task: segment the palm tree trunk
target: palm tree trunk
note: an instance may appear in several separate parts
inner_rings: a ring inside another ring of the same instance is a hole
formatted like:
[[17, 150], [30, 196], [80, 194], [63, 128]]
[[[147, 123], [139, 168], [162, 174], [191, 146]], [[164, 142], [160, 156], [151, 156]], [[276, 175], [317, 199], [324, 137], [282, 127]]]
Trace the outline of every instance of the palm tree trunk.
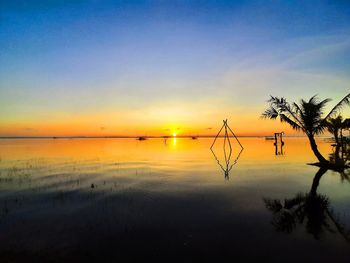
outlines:
[[318, 188], [321, 177], [324, 175], [327, 170], [327, 168], [321, 167], [317, 172], [314, 177], [313, 180], [312, 187], [311, 185], [310, 193], [308, 193], [312, 196], [316, 196], [317, 192], [317, 188]]
[[310, 144], [311, 147], [314, 154], [317, 158], [320, 163], [324, 164], [328, 164], [330, 162], [326, 160], [318, 150], [318, 149], [315, 139], [313, 135], [308, 135], [309, 140]]
[[340, 145], [338, 145], [335, 147], [334, 156], [334, 163], [340, 163], [340, 159], [341, 160], [339, 153], [340, 155]]
[[340, 129], [340, 133], [341, 143], [342, 147], [344, 145], [343, 138], [342, 129]]
[[334, 135], [333, 133], [335, 140], [336, 144], [339, 144], [338, 130], [336, 130], [338, 129], [334, 130]]

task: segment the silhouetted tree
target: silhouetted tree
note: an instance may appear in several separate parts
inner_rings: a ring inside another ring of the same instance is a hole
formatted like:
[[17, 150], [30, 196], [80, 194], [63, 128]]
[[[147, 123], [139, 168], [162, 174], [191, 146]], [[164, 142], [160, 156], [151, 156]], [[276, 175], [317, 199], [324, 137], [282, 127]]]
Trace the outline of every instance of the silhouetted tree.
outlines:
[[348, 118], [343, 121], [342, 129], [350, 129], [350, 118]]
[[321, 165], [329, 165], [329, 161], [326, 160], [319, 151], [315, 139], [315, 135], [321, 134], [325, 131], [327, 122], [329, 119], [338, 114], [342, 107], [350, 104], [350, 93], [340, 101], [333, 108], [325, 117], [323, 111], [326, 105], [331, 99], [326, 99], [318, 102], [316, 95], [310, 98], [309, 101], [301, 100], [299, 105], [294, 102], [290, 105], [285, 98], [273, 97], [272, 95], [269, 101], [269, 106], [262, 115], [263, 118], [272, 119], [279, 117], [281, 122], [286, 122], [295, 130], [301, 131], [305, 133], [309, 140], [312, 151], [319, 161]]
[[335, 118], [329, 118], [327, 121], [327, 125], [326, 123], [327, 129], [328, 131], [333, 134], [336, 144], [340, 144], [339, 137], [339, 133], [342, 128], [343, 124], [343, 120], [342, 116], [339, 115]]
[[350, 130], [350, 118], [345, 119], [343, 122], [342, 122], [340, 130], [341, 142], [342, 146], [344, 144], [343, 137], [343, 130]]

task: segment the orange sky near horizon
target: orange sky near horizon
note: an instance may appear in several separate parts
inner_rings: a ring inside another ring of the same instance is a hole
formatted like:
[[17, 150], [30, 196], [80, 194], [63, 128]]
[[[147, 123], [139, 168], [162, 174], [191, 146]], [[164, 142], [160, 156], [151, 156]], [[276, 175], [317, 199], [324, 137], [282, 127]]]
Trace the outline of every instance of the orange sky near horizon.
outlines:
[[210, 118], [206, 116], [191, 117], [186, 116], [182, 119], [178, 116], [166, 119], [159, 119], [151, 118], [146, 115], [140, 118], [127, 119], [128, 113], [126, 116], [112, 117], [108, 118], [99, 116], [86, 116], [57, 119], [54, 118], [40, 121], [12, 122], [5, 125], [0, 124], [0, 136], [92, 136], [172, 136], [175, 132], [178, 136], [195, 135], [193, 136], [214, 135], [218, 132], [222, 125], [222, 119], [227, 118], [230, 126], [236, 135], [241, 136], [258, 136], [271, 135], [275, 132], [279, 132], [283, 131], [288, 135], [296, 135], [301, 134], [292, 130], [285, 124], [275, 121], [261, 119], [257, 116], [242, 117], [220, 116]]
[[[270, 95], [287, 98], [290, 103], [308, 99], [317, 93], [320, 100], [327, 98], [333, 99], [327, 106], [326, 113], [349, 92], [350, 76], [350, 5], [346, 3], [317, 3], [317, 9], [312, 1], [295, 4], [283, 1], [267, 3], [263, 1], [205, 1], [200, 3], [196, 1], [153, 1], [135, 4], [124, 1], [58, 1], [54, 5], [46, 1], [27, 1], [22, 6], [15, 1], [2, 1], [0, 12], [0, 137], [25, 136], [29, 137], [48, 136], [170, 136], [175, 133], [179, 135], [215, 135], [226, 118], [235, 134], [243, 136], [263, 136], [283, 131], [288, 135], [301, 135], [279, 121], [263, 120], [259, 117], [265, 109]], [[350, 118], [350, 107], [344, 107], [343, 118]]]
[[[282, 123], [278, 120], [265, 120], [260, 117], [261, 114], [268, 105], [266, 102], [256, 105], [238, 106], [232, 106], [214, 101], [209, 107], [209, 103], [204, 102], [194, 103], [183, 103], [179, 102], [168, 105], [156, 105], [141, 107], [134, 109], [109, 109], [105, 111], [93, 112], [62, 112], [58, 111], [50, 112], [43, 112], [7, 118], [5, 117], [0, 118], [0, 136], [5, 137], [28, 136], [28, 137], [51, 136], [171, 136], [175, 133], [179, 136], [197, 136], [216, 135], [222, 124], [222, 119], [228, 119], [230, 126], [237, 136], [264, 136], [273, 135], [274, 132], [279, 132], [284, 131], [287, 136], [303, 135], [302, 133], [294, 131], [286, 123]], [[345, 117], [349, 117], [349, 108], [345, 108], [341, 114]], [[336, 102], [332, 101], [325, 110], [326, 114]]]
[[[191, 106], [187, 106], [179, 104], [179, 107], [163, 107], [141, 108], [137, 110], [127, 109], [124, 110], [92, 113], [70, 113], [50, 112], [43, 114], [36, 114], [29, 117], [25, 115], [21, 118], [0, 118], [0, 137], [12, 137], [21, 136], [28, 137], [51, 136], [171, 136], [175, 133], [179, 136], [199, 136], [216, 135], [222, 125], [222, 119], [228, 119], [229, 125], [236, 135], [241, 136], [269, 136], [276, 132], [284, 131], [286, 136], [302, 136], [303, 132], [298, 132], [294, 130], [286, 123], [281, 123], [279, 119], [275, 120], [266, 120], [261, 118], [261, 114], [267, 105], [267, 103], [251, 107], [231, 107], [223, 106], [220, 108], [214, 106], [208, 107], [204, 103]], [[341, 113], [344, 118], [349, 118], [350, 114], [350, 107], [345, 107]], [[324, 113], [328, 112], [335, 102], [329, 104]], [[326, 131], [324, 135], [330, 135]]]

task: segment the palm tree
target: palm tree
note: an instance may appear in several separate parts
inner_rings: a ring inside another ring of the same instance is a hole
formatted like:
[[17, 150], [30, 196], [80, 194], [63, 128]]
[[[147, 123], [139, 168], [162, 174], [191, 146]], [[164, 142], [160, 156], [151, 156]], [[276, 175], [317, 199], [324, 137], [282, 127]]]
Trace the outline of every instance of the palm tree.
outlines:
[[343, 130], [350, 130], [350, 118], [348, 118], [344, 120], [341, 125], [340, 131], [341, 141], [342, 146], [344, 142], [343, 139]]
[[326, 160], [319, 151], [315, 139], [315, 135], [322, 134], [325, 130], [327, 121], [334, 116], [338, 114], [342, 107], [346, 105], [350, 105], [350, 93], [349, 93], [333, 107], [333, 108], [324, 118], [324, 109], [326, 105], [331, 99], [327, 99], [320, 101], [318, 100], [316, 95], [310, 98], [309, 101], [301, 100], [299, 105], [294, 102], [292, 104], [288, 103], [286, 99], [272, 96], [269, 100], [269, 106], [262, 115], [263, 118], [272, 119], [279, 117], [281, 122], [286, 122], [295, 130], [304, 132], [307, 136], [309, 140], [312, 151], [319, 161], [319, 165], [330, 165], [329, 161]]
[[349, 130], [350, 128], [350, 118], [348, 118], [343, 121], [342, 129], [345, 129]]
[[[337, 145], [343, 144], [343, 130], [348, 130], [350, 127], [350, 119], [348, 118], [344, 120], [343, 119], [341, 115], [340, 115], [335, 118], [329, 118], [329, 120], [327, 122], [327, 130], [331, 133], [332, 133], [335, 139]], [[340, 134], [340, 142], [339, 139], [339, 132]]]
[[343, 124], [343, 120], [341, 115], [339, 115], [335, 118], [329, 118], [329, 120], [327, 120], [327, 130], [331, 133], [333, 134], [336, 144], [340, 145], [339, 138], [339, 132], [342, 128]]

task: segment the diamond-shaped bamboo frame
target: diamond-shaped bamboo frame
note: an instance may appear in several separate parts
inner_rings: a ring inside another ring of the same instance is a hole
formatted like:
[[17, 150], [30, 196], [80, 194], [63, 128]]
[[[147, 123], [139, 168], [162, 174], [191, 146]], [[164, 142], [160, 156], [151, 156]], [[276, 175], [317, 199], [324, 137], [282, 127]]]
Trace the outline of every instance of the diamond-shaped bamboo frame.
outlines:
[[[218, 164], [223, 171], [225, 176], [225, 179], [229, 179], [229, 173], [234, 165], [236, 164], [244, 148], [234, 133], [229, 126], [227, 122], [228, 122], [227, 119], [223, 121], [223, 125], [216, 136], [210, 148], [210, 149], [214, 156]], [[224, 142], [223, 147], [225, 159], [225, 167], [221, 164], [214, 151], [213, 148], [217, 139], [220, 135], [220, 134], [223, 129], [225, 129], [224, 138]], [[232, 147], [231, 145], [229, 132], [231, 133], [238, 143], [241, 148], [240, 152], [239, 153], [236, 158], [230, 166], [230, 164], [232, 152]], [[229, 147], [229, 153], [227, 156], [226, 147], [226, 143], [228, 143]]]

